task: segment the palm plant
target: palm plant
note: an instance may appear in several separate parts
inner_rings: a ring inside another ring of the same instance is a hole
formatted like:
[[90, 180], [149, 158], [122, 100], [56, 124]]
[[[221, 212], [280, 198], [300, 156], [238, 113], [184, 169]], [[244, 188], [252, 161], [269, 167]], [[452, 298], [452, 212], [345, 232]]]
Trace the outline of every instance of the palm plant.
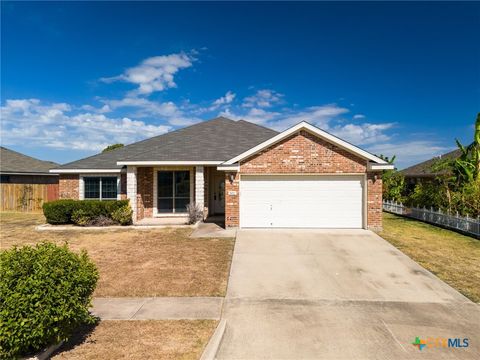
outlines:
[[458, 139], [456, 139], [457, 145], [461, 151], [461, 155], [455, 162], [455, 171], [457, 175], [458, 180], [464, 182], [469, 183], [475, 181], [480, 181], [480, 114], [478, 112], [475, 125], [474, 140], [469, 146], [465, 146], [460, 143]]

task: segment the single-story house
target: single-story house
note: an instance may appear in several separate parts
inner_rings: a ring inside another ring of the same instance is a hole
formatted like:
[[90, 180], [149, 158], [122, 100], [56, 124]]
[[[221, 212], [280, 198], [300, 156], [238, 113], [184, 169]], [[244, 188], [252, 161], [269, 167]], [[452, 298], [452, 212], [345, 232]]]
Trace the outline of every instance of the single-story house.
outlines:
[[430, 159], [417, 164], [411, 166], [400, 171], [400, 172], [405, 178], [406, 183], [411, 187], [419, 183], [430, 181], [436, 177], [445, 173], [445, 171], [441, 171], [435, 170], [434, 166], [437, 162], [445, 160], [454, 160], [461, 156], [461, 152], [460, 148], [455, 150], [447, 153]]
[[43, 203], [47, 201], [57, 200], [58, 196], [58, 191], [59, 175], [49, 172], [51, 168], [60, 166], [56, 163], [37, 159], [17, 152], [4, 147], [0, 147], [0, 211], [40, 211]]
[[64, 165], [52, 170], [60, 175], [60, 197], [76, 199], [117, 199], [128, 198], [134, 212], [134, 222], [145, 218], [186, 216], [186, 205], [193, 202], [203, 210], [205, 218], [212, 215], [223, 215], [226, 227], [257, 228], [364, 228], [377, 229], [382, 227], [382, 170], [394, 168], [382, 159], [303, 121], [281, 133], [244, 120], [235, 121], [220, 117], [184, 128]]

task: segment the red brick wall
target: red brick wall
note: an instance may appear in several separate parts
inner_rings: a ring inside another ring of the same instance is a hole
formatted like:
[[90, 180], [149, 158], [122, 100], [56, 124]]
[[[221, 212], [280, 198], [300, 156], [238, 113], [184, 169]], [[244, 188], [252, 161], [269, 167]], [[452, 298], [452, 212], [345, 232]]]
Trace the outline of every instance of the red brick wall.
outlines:
[[59, 199], [74, 199], [79, 200], [79, 174], [61, 174], [59, 177]]
[[273, 174], [288, 173], [364, 173], [366, 170], [366, 161], [305, 131], [301, 131], [293, 135], [253, 156], [241, 163], [241, 173], [254, 173], [258, 174], [267, 173]]
[[[295, 173], [322, 174], [349, 173], [362, 174], [366, 172], [367, 161], [321, 139], [305, 131], [301, 131], [280, 142], [254, 155], [240, 164], [240, 174], [280, 174]], [[380, 176], [375, 182], [373, 178], [374, 174], [368, 174], [367, 189], [367, 228], [378, 229], [382, 228], [382, 182]], [[235, 180], [231, 184], [229, 180], [229, 173], [226, 173], [226, 205], [225, 222], [227, 227], [239, 227], [239, 175], [235, 173]], [[228, 195], [229, 191], [233, 191], [236, 195]]]
[[[239, 174], [235, 172], [227, 172], [225, 175], [225, 223], [226, 227], [239, 227]], [[232, 174], [235, 176], [233, 182], [230, 181], [230, 175]]]
[[[381, 173], [368, 173], [367, 176], [367, 228], [374, 230], [382, 230], [382, 182]], [[375, 174], [378, 177], [375, 180]]]
[[141, 220], [145, 217], [153, 217], [153, 167], [139, 167], [137, 170], [137, 220]]

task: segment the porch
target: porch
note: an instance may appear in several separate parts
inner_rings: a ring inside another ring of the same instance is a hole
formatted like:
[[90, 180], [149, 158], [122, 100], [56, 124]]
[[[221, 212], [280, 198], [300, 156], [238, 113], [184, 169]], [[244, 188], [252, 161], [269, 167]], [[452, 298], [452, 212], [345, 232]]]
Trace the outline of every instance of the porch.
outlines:
[[224, 227], [225, 221], [225, 173], [217, 170], [216, 166], [190, 166], [127, 166], [127, 197], [130, 201], [134, 214], [134, 222], [139, 225], [180, 225], [188, 222], [187, 204], [195, 204], [202, 213], [203, 219], [209, 222], [214, 222]]

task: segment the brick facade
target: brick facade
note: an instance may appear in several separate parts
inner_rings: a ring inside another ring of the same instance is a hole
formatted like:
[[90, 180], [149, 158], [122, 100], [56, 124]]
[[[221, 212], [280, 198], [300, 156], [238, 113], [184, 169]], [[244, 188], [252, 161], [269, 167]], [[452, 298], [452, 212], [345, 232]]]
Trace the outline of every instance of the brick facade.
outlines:
[[[239, 188], [240, 178], [238, 172], [226, 172], [225, 177], [225, 223], [226, 227], [239, 227]], [[233, 175], [234, 177], [232, 182], [230, 178]]]
[[303, 173], [365, 173], [367, 164], [365, 160], [358, 157], [305, 131], [301, 131], [272, 146], [261, 151], [241, 163], [240, 172], [243, 174], [266, 174]]
[[79, 200], [79, 174], [61, 174], [59, 177], [59, 199], [74, 199]]
[[382, 182], [381, 173], [377, 172], [378, 173], [367, 173], [367, 227], [372, 230], [382, 230]]
[[140, 220], [146, 217], [147, 218], [153, 217], [153, 167], [139, 167], [137, 170], [137, 220]]
[[[302, 130], [295, 134], [270, 147], [263, 150], [240, 163], [240, 174], [365, 174], [367, 170], [367, 161], [320, 138], [306, 131]], [[367, 227], [373, 229], [382, 229], [382, 185], [381, 174], [377, 173], [378, 179], [374, 179], [375, 174], [367, 172]], [[238, 173], [227, 173], [225, 182], [226, 194], [226, 207], [225, 219], [226, 227], [239, 227], [239, 194], [240, 177]], [[230, 182], [230, 174], [235, 174], [234, 182]]]

